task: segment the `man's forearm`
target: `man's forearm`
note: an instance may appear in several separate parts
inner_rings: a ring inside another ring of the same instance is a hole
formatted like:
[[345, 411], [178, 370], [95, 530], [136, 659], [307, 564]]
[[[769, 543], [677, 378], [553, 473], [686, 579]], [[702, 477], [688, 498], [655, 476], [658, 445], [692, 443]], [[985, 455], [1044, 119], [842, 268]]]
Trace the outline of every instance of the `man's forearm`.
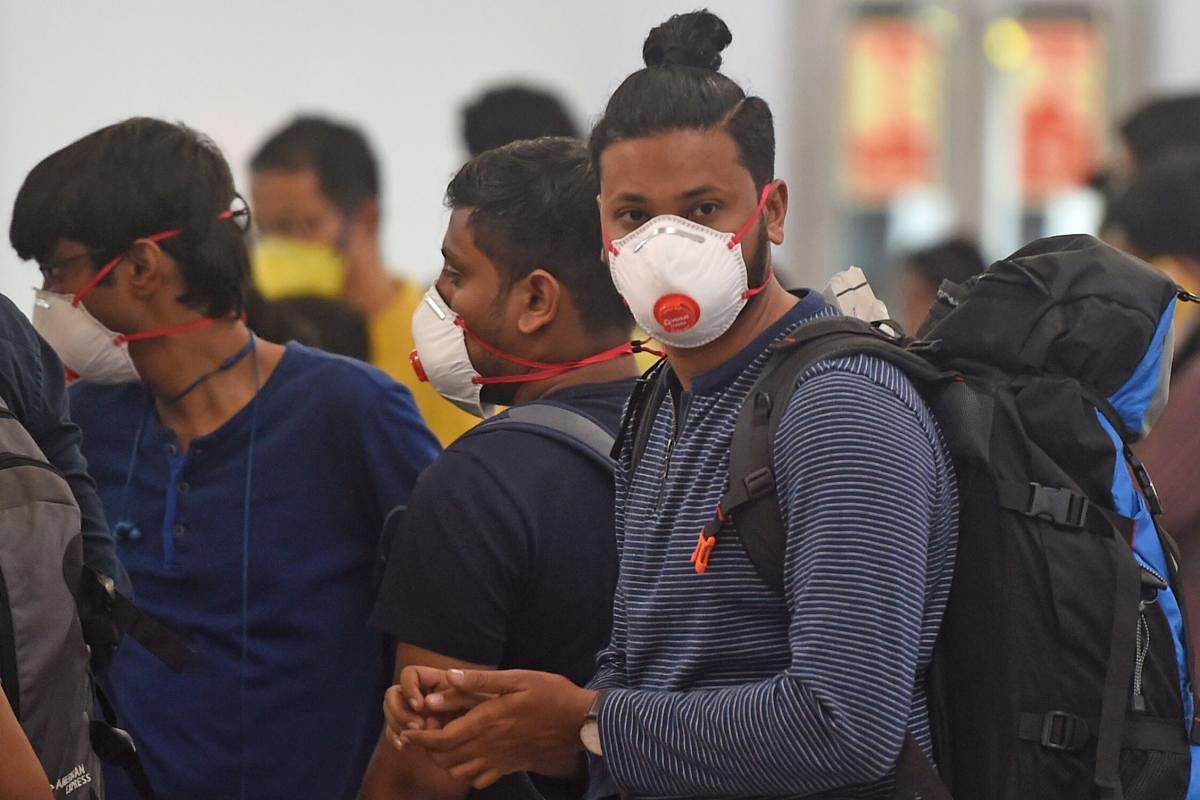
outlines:
[[[605, 766], [622, 790], [635, 796], [745, 796], [795, 794], [814, 794], [839, 786], [855, 785], [879, 779], [888, 773], [898, 754], [906, 726], [907, 704], [862, 697], [859, 709], [833, 698], [820, 699], [797, 678], [783, 675], [768, 680], [722, 689], [675, 692], [623, 690], [610, 691], [599, 718]], [[870, 714], [858, 713], [866, 706], [876, 710]]]
[[456, 779], [433, 763], [426, 752], [418, 747], [410, 746], [399, 752], [389, 741], [385, 731], [378, 742], [363, 781], [359, 796], [361, 800], [463, 800], [471, 789], [468, 782]]

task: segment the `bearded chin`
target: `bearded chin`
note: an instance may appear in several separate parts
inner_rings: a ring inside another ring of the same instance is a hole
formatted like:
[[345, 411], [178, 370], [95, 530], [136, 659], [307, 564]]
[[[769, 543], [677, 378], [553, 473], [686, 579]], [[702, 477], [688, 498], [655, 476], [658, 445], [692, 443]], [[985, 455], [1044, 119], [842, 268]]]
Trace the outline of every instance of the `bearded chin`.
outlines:
[[758, 245], [754, 252], [747, 255], [746, 264], [747, 268], [748, 288], [753, 289], [761, 286], [766, 279], [769, 270], [770, 256], [770, 241], [768, 237], [765, 220], [760, 220], [759, 227]]

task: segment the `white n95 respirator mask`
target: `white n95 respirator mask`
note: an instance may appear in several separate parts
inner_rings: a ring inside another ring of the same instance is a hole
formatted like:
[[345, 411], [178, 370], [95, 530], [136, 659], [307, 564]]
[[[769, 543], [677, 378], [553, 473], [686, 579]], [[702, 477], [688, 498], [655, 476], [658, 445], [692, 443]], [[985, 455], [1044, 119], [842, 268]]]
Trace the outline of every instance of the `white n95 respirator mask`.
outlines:
[[737, 233], [718, 231], [691, 220], [673, 215], [657, 216], [617, 241], [606, 241], [611, 277], [639, 326], [653, 339], [677, 348], [696, 348], [712, 342], [727, 331], [750, 299], [768, 285], [774, 275], [769, 268], [761, 285], [751, 289], [741, 242], [762, 212], [773, 186], [769, 183], [764, 189], [754, 213]]
[[429, 382], [439, 394], [466, 412], [481, 418], [487, 418], [495, 413], [495, 405], [481, 401], [482, 378], [471, 363], [466, 345], [465, 332], [456, 313], [452, 311], [435, 288], [428, 289], [414, 313], [412, 327], [415, 349], [409, 357], [419, 380]]
[[[560, 362], [540, 362], [503, 351], [471, 331], [460, 315], [452, 310], [434, 286], [427, 291], [413, 316], [413, 335], [416, 348], [409, 357], [419, 380], [428, 382], [446, 399], [465, 411], [485, 419], [495, 413], [495, 405], [481, 400], [481, 392], [484, 385], [528, 383], [549, 379], [577, 369], [632, 355], [635, 351], [634, 343], [628, 342], [579, 360]], [[467, 336], [489, 354], [529, 370], [518, 374], [484, 377], [476, 369], [470, 359], [467, 347]], [[638, 342], [637, 350], [646, 349]]]
[[89, 313], [82, 303], [76, 303], [72, 295], [36, 289], [32, 320], [33, 327], [52, 347], [68, 370], [85, 380], [100, 384], [117, 384], [137, 382], [140, 378], [130, 354], [126, 337], [110, 330]]

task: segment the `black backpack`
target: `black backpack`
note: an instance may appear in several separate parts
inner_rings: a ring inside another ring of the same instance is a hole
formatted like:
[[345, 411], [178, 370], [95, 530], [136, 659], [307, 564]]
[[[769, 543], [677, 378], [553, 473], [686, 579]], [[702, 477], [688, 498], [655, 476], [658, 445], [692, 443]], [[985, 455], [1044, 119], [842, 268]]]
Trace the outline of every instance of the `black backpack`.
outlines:
[[[725, 517], [737, 518], [739, 538], [766, 584], [783, 591], [784, 529], [772, 471], [772, 441], [797, 381], [817, 361], [867, 353], [897, 365], [920, 391], [938, 421], [955, 464], [960, 496], [960, 530], [952, 589], [927, 681], [936, 772], [910, 734], [897, 762], [897, 797], [906, 800], [1027, 800], [1033, 798], [1172, 800], [1200, 796], [1200, 787], [1189, 787], [1191, 744], [1200, 741], [1186, 723], [1196, 708], [1190, 676], [1191, 654], [1183, 627], [1176, 547], [1155, 518], [1162, 511], [1147, 473], [1128, 448], [1145, 412], [1129, 408], [1132, 400], [1146, 401], [1159, 370], [1178, 288], [1162, 274], [1089, 236], [1040, 239], [1002, 261], [964, 288], [945, 284], [918, 341], [897, 338], [876, 325], [843, 316], [807, 322], [779, 343], [739, 413], [731, 447], [728, 488], [704, 535], [718, 537]], [[644, 376], [627, 413], [635, 464], [643, 451], [655, 413], [666, 396], [668, 367], [664, 361]]]
[[114, 589], [112, 580], [84, 566], [79, 510], [67, 481], [48, 461], [23, 426], [0, 399], [0, 685], [48, 777], [53, 796], [62, 800], [93, 800], [104, 797], [100, 761], [126, 768], [144, 798], [154, 797], [129, 735], [93, 714], [92, 665], [104, 666], [122, 631], [142, 643], [174, 669], [182, 669], [188, 653], [182, 642]]

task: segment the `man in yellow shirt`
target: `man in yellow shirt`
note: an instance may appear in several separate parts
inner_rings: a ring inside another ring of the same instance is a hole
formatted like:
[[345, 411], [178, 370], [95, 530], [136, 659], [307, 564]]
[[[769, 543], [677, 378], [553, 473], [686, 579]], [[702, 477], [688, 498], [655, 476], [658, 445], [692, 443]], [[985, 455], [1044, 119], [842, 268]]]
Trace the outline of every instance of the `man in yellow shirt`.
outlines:
[[362, 132], [350, 126], [324, 118], [308, 116], [295, 119], [265, 141], [251, 161], [251, 205], [261, 239], [255, 250], [253, 264], [254, 284], [267, 301], [301, 296], [338, 298], [367, 320], [371, 362], [410, 389], [426, 424], [445, 445], [479, 421], [441, 399], [429, 384], [418, 382], [408, 360], [413, 344], [410, 320], [424, 292], [412, 283], [389, 272], [383, 260], [380, 239], [380, 192], [377, 162]]

